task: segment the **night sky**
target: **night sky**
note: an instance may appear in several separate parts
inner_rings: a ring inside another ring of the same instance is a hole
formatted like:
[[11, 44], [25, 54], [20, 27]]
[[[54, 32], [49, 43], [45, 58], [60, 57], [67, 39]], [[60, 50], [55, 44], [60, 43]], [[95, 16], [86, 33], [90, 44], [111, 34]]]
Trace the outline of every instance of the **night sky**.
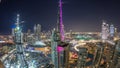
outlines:
[[[65, 30], [69, 30], [85, 32], [88, 31], [100, 31], [101, 29], [101, 25], [103, 20], [107, 22], [106, 23], [110, 24], [114, 24], [119, 30], [120, 28], [120, 1], [118, 0], [63, 0], [63, 23], [65, 27]], [[26, 30], [29, 29], [33, 30], [33, 25], [36, 24], [41, 24], [42, 26], [42, 31], [47, 31], [54, 28], [56, 25], [57, 20], [58, 6], [58, 0], [2, 0], [0, 4], [0, 33], [10, 33], [11, 31], [12, 26], [13, 28], [15, 21], [16, 23], [16, 14], [18, 14], [18, 12], [21, 16], [21, 21], [24, 21], [23, 27], [24, 31], [28, 31]]]

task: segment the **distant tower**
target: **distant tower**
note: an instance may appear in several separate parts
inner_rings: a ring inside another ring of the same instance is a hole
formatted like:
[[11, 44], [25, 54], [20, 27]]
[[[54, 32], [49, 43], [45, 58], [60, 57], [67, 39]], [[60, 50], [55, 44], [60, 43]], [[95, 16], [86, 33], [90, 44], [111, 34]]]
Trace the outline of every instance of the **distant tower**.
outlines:
[[12, 28], [12, 36], [14, 36], [14, 28]]
[[107, 40], [110, 35], [109, 23], [108, 25], [107, 23], [106, 28], [106, 32]]
[[117, 28], [115, 28], [115, 37], [118, 37], [119, 35]]
[[38, 24], [37, 25], [36, 31], [39, 36], [41, 32], [41, 26], [42, 25]]
[[118, 33], [117, 28], [115, 28], [115, 33]]
[[104, 22], [103, 22], [102, 26], [102, 30], [101, 34], [102, 40], [107, 40], [109, 35], [109, 25]]
[[58, 26], [57, 30], [60, 31], [61, 42], [62, 41], [64, 41], [64, 28], [62, 16], [62, 0], [59, 0], [59, 10], [58, 21], [57, 20]]
[[34, 34], [36, 34], [36, 29], [37, 29], [35, 24], [34, 27]]
[[113, 24], [111, 24], [110, 27], [110, 37], [113, 37], [115, 32], [115, 29]]
[[36, 29], [38, 40], [40, 40], [41, 29], [41, 25], [39, 24], [37, 24], [37, 29]]
[[39, 24], [35, 25], [34, 26], [34, 32], [36, 40], [40, 40], [41, 29], [41, 25]]
[[27, 34], [27, 36], [31, 35], [31, 31], [32, 30], [28, 29]]

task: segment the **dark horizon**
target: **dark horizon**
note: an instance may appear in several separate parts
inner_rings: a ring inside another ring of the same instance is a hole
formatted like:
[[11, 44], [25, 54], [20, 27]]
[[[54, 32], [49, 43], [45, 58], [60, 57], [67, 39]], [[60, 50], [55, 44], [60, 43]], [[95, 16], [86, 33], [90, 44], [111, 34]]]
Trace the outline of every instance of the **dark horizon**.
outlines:
[[[120, 1], [118, 0], [82, 0], [62, 0], [63, 2], [63, 23], [65, 27], [65, 30], [70, 30], [70, 29], [74, 31], [87, 32], [100, 32], [101, 30], [101, 25], [103, 20], [104, 20], [109, 24], [114, 24], [114, 26], [118, 28], [119, 32], [120, 30]], [[14, 24], [16, 20], [16, 15], [19, 13], [21, 16], [21, 21], [25, 21], [24, 25], [23, 23], [23, 28], [25, 32], [29, 29], [33, 30], [34, 23], [35, 24], [41, 24], [42, 26], [42, 31], [46, 31], [48, 30], [56, 27], [57, 20], [58, 6], [58, 2], [59, 0], [23, 0], [2, 0], [0, 4], [0, 34], [2, 33], [6, 34], [11, 32], [11, 29]]]

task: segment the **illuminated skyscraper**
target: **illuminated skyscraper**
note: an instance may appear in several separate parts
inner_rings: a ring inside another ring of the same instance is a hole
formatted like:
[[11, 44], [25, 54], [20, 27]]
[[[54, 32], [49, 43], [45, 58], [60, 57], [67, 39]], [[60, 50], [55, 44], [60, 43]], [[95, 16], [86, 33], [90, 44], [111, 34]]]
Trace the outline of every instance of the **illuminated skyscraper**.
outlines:
[[51, 42], [51, 51], [52, 61], [54, 65], [55, 68], [59, 68], [59, 61], [57, 48], [59, 44], [58, 41], [60, 41], [59, 33], [54, 29], [52, 33]]
[[101, 34], [102, 40], [107, 40], [109, 35], [109, 25], [104, 22], [103, 22], [102, 26], [102, 30]]
[[113, 38], [115, 34], [115, 29], [113, 24], [111, 24], [110, 27], [110, 37]]
[[23, 35], [22, 30], [20, 26], [20, 18], [19, 20], [20, 15], [18, 14], [17, 14], [17, 21], [15, 31], [15, 39], [14, 39], [16, 46], [17, 54], [18, 62], [20, 63], [18, 63], [20, 66], [20, 68], [28, 68], [28, 66], [25, 60], [25, 58], [23, 52], [24, 52], [23, 47]]
[[77, 63], [77, 68], [84, 68], [86, 63], [87, 55], [87, 48], [79, 47], [78, 57], [79, 55]]
[[60, 30], [60, 36], [62, 41], [64, 41], [64, 28], [62, 16], [62, 0], [59, 0], [59, 7], [58, 18], [58, 22], [57, 20], [58, 25], [57, 30]]
[[34, 27], [34, 34], [36, 34], [36, 29], [37, 29], [35, 24]]
[[14, 36], [14, 28], [12, 28], [12, 36]]
[[39, 24], [37, 24], [36, 29], [37, 34], [40, 35], [41, 31], [41, 25]]
[[[68, 54], [68, 51], [67, 50], [70, 50], [68, 49], [70, 48], [65, 46], [69, 44], [65, 44], [63, 41], [64, 41], [64, 31], [62, 17], [62, 2], [63, 1], [59, 0], [59, 10], [57, 22], [57, 30], [54, 30], [52, 33], [52, 37], [51, 46], [52, 50], [50, 51], [52, 51], [51, 56], [52, 54], [52, 61], [55, 66], [55, 68], [64, 68], [67, 63], [67, 59], [65, 60], [66, 57], [65, 57], [65, 53], [67, 53], [66, 56]], [[68, 66], [66, 65], [66, 67]], [[62, 42], [64, 43], [61, 43]], [[66, 49], [66, 52], [65, 50]]]
[[41, 25], [39, 24], [35, 25], [34, 26], [34, 33], [36, 40], [40, 40], [41, 29]]

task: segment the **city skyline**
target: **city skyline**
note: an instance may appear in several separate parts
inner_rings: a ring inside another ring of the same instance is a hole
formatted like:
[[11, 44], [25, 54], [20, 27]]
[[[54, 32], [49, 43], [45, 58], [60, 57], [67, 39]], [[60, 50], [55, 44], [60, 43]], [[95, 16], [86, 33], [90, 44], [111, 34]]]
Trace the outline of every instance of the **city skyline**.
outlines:
[[[63, 0], [63, 23], [65, 27], [64, 29], [67, 30], [79, 31], [84, 32], [91, 31], [95, 32], [94, 31], [100, 32], [101, 30], [102, 21], [104, 20], [109, 24], [114, 24], [118, 29], [119, 31], [120, 27], [120, 23], [119, 25], [120, 19], [119, 21], [120, 15], [120, 4], [119, 0], [99, 0], [90, 0], [92, 1], [86, 0]], [[43, 1], [39, 0], [33, 1], [35, 0], [3, 0], [0, 4], [0, 23], [1, 30], [0, 28], [0, 33], [10, 33], [12, 27], [16, 21], [16, 14], [18, 14], [18, 12], [21, 16], [21, 21], [25, 21], [24, 25], [23, 23], [23, 28], [25, 32], [28, 29], [32, 29], [33, 31], [33, 25], [36, 24], [41, 24], [42, 26], [42, 31], [44, 30], [46, 31], [56, 27], [57, 23], [58, 4], [58, 0], [45, 0]]]

